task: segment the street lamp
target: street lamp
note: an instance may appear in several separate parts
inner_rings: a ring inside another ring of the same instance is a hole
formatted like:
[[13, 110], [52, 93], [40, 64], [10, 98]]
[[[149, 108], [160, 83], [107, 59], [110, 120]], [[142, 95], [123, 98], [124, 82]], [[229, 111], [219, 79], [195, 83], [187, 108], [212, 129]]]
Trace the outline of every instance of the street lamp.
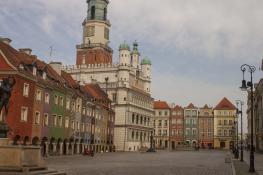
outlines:
[[[241, 66], [241, 70], [243, 73], [243, 75], [242, 86], [240, 87], [242, 91], [247, 91], [247, 90], [250, 86], [250, 93], [251, 107], [250, 111], [251, 115], [251, 140], [250, 155], [250, 165], [249, 172], [253, 173], [255, 172], [254, 161], [254, 152], [253, 129], [253, 121], [254, 123], [253, 116], [254, 111], [253, 100], [254, 100], [253, 95], [253, 74], [256, 70], [256, 68], [257, 67], [253, 66], [247, 64], [245, 64]], [[250, 74], [250, 81], [248, 82], [246, 82], [245, 77], [245, 73], [247, 70]]]
[[235, 158], [237, 159], [239, 158], [239, 150], [238, 141], [239, 143], [238, 134], [238, 117], [236, 117], [236, 120], [234, 122], [235, 127], [236, 139], [235, 138], [236, 142], [235, 154]]
[[[237, 105], [237, 114], [238, 116], [240, 113], [241, 118], [241, 152], [240, 157], [241, 155], [240, 161], [243, 162], [244, 161], [243, 158], [243, 113], [242, 109], [244, 104], [244, 102], [240, 100], [238, 100], [236, 101]], [[239, 111], [238, 106], [240, 104], [241, 108]]]

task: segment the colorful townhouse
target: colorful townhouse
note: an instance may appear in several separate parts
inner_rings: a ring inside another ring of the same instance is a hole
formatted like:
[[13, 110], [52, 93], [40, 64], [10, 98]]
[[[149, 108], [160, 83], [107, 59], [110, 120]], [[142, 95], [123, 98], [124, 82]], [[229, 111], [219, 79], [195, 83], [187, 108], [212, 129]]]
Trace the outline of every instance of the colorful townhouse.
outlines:
[[170, 115], [171, 111], [169, 105], [164, 101], [160, 101], [160, 100], [154, 102], [154, 109], [155, 113], [153, 121], [154, 125], [154, 133], [155, 147], [158, 149], [168, 149], [169, 147], [169, 127]]
[[184, 110], [181, 106], [177, 105], [175, 107], [171, 109], [171, 114], [169, 124], [170, 122], [169, 128], [170, 132], [170, 147], [171, 149], [175, 149], [177, 145], [183, 145], [184, 141]]
[[199, 109], [198, 123], [199, 131], [199, 146], [202, 148], [209, 148], [209, 149], [213, 148], [214, 144], [214, 120], [213, 109], [212, 107], [208, 107], [208, 105], [205, 105], [205, 106]]
[[[100, 87], [96, 85], [90, 85], [92, 90], [98, 94], [93, 93], [73, 80], [72, 77], [61, 69], [61, 63], [57, 62], [52, 62], [48, 64], [40, 60], [35, 56], [31, 54], [31, 49], [24, 49], [16, 50], [10, 44], [12, 40], [5, 38], [0, 38], [0, 79], [8, 77], [14, 77], [16, 81], [10, 101], [10, 110], [6, 120], [10, 128], [9, 137], [14, 144], [26, 144], [41, 145], [43, 155], [77, 154], [81, 153], [86, 149], [92, 149], [96, 151], [106, 151], [113, 150], [114, 146], [113, 139], [113, 133], [115, 114], [110, 107], [111, 102], [108, 97]], [[2, 118], [5, 118], [2, 113]], [[96, 123], [96, 116], [98, 120]]]
[[186, 144], [191, 146], [194, 147], [198, 145], [199, 136], [198, 133], [198, 113], [199, 111], [197, 107], [196, 107], [191, 103], [186, 107], [184, 109], [184, 134], [185, 132], [184, 139]]
[[227, 98], [223, 98], [216, 106], [214, 109], [214, 148], [219, 149], [217, 148], [224, 149], [230, 149], [234, 146], [235, 136], [235, 122], [237, 118], [236, 117], [236, 108]]

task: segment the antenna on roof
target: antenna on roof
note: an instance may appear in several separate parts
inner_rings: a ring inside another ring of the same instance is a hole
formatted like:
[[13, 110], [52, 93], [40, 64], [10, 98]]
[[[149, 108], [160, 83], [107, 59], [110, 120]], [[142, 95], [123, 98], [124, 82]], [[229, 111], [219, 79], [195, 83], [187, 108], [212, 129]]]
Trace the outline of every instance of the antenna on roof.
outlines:
[[50, 48], [49, 53], [49, 59], [51, 59], [53, 52], [53, 46], [50, 46], [49, 50]]

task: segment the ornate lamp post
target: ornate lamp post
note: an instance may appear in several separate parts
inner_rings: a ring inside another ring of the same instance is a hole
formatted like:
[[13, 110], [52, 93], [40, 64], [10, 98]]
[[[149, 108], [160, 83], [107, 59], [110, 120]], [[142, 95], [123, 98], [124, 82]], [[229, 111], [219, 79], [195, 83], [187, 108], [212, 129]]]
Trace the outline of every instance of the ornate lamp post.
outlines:
[[[250, 158], [250, 165], [249, 172], [253, 173], [255, 172], [254, 161], [254, 148], [253, 133], [254, 127], [253, 129], [254, 115], [253, 117], [254, 112], [253, 109], [254, 111], [253, 99], [254, 101], [253, 94], [253, 74], [256, 70], [255, 66], [247, 65], [249, 64], [245, 64], [241, 66], [241, 70], [243, 73], [243, 78], [242, 83], [241, 90], [246, 91], [247, 91], [248, 88], [250, 88], [250, 95], [251, 105], [250, 103], [251, 109], [250, 108], [251, 118], [251, 137]], [[246, 82], [245, 77], [244, 75], [247, 70], [250, 74], [250, 81]]]
[[[241, 155], [240, 160], [241, 162], [245, 161], [243, 159], [243, 111], [242, 110], [244, 103], [243, 101], [238, 100], [236, 101], [237, 105], [237, 115], [239, 115], [240, 113], [241, 119], [241, 152], [240, 157]], [[239, 103], [241, 107], [239, 111], [238, 107]]]
[[238, 115], [236, 118], [236, 121], [234, 121], [235, 127], [236, 139], [235, 137], [236, 143], [235, 154], [235, 158], [238, 159], [239, 157], [239, 146], [238, 141], [239, 143], [238, 134]]

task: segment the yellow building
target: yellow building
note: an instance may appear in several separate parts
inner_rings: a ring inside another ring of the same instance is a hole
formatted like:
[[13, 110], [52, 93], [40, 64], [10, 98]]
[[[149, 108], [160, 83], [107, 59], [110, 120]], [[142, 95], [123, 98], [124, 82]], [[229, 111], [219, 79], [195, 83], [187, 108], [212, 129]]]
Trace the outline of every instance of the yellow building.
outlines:
[[216, 149], [220, 148], [221, 149], [232, 149], [230, 148], [234, 145], [235, 137], [235, 126], [236, 112], [236, 108], [227, 98], [223, 98], [214, 109], [214, 148]]

